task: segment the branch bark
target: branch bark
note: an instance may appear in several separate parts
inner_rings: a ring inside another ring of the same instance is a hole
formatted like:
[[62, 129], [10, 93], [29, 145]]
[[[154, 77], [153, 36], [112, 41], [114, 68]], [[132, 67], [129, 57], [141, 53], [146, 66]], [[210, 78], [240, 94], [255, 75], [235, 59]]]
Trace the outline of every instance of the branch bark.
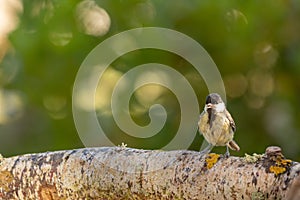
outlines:
[[257, 155], [242, 157], [232, 157], [226, 158], [216, 154], [203, 155], [198, 152], [182, 150], [178, 151], [141, 150], [122, 147], [104, 147], [102, 148], [91, 148], [24, 155], [1, 159], [0, 168], [0, 199], [7, 199], [287, 199], [295, 199], [300, 193], [299, 182], [300, 178], [300, 163], [290, 161], [284, 158], [279, 148], [269, 146], [264, 155]]

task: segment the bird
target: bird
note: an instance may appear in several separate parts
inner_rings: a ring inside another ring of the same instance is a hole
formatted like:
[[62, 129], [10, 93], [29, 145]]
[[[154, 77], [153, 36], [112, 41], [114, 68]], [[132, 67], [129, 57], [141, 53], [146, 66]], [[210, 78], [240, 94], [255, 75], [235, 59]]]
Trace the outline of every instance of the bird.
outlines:
[[226, 151], [225, 156], [228, 157], [230, 156], [229, 148], [232, 150], [239, 151], [240, 149], [237, 143], [233, 140], [234, 134], [236, 130], [236, 126], [234, 121], [231, 115], [227, 109], [220, 95], [216, 93], [211, 93], [206, 97], [206, 101], [203, 112], [200, 114], [200, 118], [198, 124], [199, 132], [203, 135], [205, 139], [209, 144], [205, 149], [200, 152], [207, 154], [212, 150], [214, 146], [226, 146]]

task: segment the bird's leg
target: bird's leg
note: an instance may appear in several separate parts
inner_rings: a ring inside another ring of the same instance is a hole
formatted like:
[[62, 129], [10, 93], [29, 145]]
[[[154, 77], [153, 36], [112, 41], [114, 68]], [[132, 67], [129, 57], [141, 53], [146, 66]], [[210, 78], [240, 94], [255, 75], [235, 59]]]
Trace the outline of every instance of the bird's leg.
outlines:
[[202, 154], [207, 154], [213, 149], [213, 145], [211, 144], [210, 143], [207, 147], [200, 152]]
[[226, 153], [224, 154], [225, 158], [228, 158], [230, 155], [229, 148], [230, 147], [226, 146]]

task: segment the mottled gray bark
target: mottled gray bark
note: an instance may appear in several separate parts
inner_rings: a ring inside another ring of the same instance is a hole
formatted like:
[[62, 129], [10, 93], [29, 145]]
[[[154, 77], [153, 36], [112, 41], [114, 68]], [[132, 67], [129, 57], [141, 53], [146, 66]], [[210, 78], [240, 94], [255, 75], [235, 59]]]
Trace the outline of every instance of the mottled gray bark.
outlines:
[[9, 158], [2, 158], [0, 165], [0, 199], [287, 199], [285, 198], [296, 199], [299, 194], [300, 174], [300, 164], [285, 159], [278, 148], [269, 147], [264, 155], [245, 156], [245, 158], [235, 157], [226, 158], [215, 154], [203, 155], [198, 152], [190, 151], [158, 151], [142, 150], [120, 147], [108, 147], [106, 148], [91, 148], [23, 155]]

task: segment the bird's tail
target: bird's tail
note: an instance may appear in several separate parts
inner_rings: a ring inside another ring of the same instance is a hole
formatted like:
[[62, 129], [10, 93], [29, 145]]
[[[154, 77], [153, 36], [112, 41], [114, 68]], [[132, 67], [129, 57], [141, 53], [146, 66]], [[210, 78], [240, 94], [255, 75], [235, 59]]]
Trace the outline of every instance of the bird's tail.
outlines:
[[233, 140], [231, 140], [227, 145], [231, 150], [238, 151], [240, 150], [240, 148], [237, 143]]

